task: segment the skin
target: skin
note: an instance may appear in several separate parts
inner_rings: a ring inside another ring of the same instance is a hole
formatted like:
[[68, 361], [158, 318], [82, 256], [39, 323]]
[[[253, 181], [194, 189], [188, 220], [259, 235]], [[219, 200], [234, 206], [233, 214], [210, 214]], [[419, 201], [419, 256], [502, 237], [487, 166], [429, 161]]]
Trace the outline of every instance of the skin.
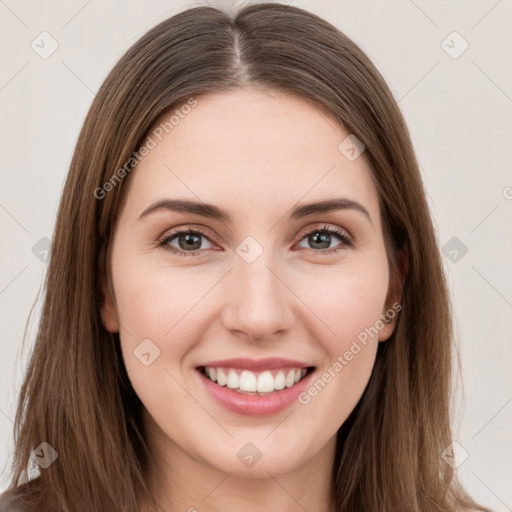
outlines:
[[[107, 296], [102, 312], [103, 323], [110, 332], [120, 332], [124, 361], [133, 386], [144, 405], [148, 443], [158, 462], [149, 476], [153, 492], [165, 510], [251, 511], [286, 512], [302, 507], [310, 512], [331, 510], [330, 481], [337, 432], [358, 402], [372, 374], [378, 343], [387, 340], [395, 327], [396, 317], [368, 342], [307, 405], [295, 402], [282, 413], [260, 418], [232, 413], [213, 401], [194, 368], [209, 360], [239, 357], [289, 357], [314, 364], [318, 379], [344, 354], [361, 332], [375, 324], [394, 303], [400, 302], [401, 286], [389, 274], [376, 189], [371, 178], [371, 170], [363, 157], [350, 161], [337, 148], [348, 134], [333, 117], [304, 99], [281, 92], [247, 88], [197, 97], [198, 105], [154, 147], [130, 175], [113, 238], [110, 264], [115, 298]], [[233, 214], [232, 224], [195, 215], [161, 210], [139, 220], [140, 213], [158, 198], [186, 198], [215, 204]], [[335, 197], [347, 197], [365, 206], [372, 221], [356, 210], [339, 210], [290, 221], [285, 216], [298, 204]], [[186, 254], [182, 257], [158, 246], [159, 238], [173, 230], [201, 227], [209, 238], [201, 237], [200, 255], [189, 255], [176, 238], [167, 244]], [[351, 248], [332, 235], [322, 247], [307, 232], [324, 226], [341, 228], [356, 240]], [[161, 354], [147, 367], [133, 354], [143, 339], [151, 339]], [[235, 251], [248, 235], [255, 239], [264, 252], [250, 264]], [[236, 454], [249, 441], [261, 451], [261, 459], [250, 468], [241, 463]], [[336, 254], [326, 251], [342, 247]]]

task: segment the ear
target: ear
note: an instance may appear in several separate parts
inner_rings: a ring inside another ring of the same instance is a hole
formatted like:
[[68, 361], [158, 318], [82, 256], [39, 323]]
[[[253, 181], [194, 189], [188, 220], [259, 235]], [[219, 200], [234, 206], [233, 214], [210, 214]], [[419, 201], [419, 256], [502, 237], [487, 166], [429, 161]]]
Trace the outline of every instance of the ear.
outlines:
[[103, 324], [107, 331], [111, 333], [119, 332], [119, 321], [116, 307], [110, 291], [109, 291], [106, 280], [104, 269], [106, 265], [105, 259], [105, 253], [102, 249], [100, 259], [101, 265], [100, 263], [101, 271], [100, 269], [101, 293], [101, 302], [100, 311]]
[[112, 333], [119, 332], [119, 321], [117, 311], [111, 296], [103, 281], [102, 283], [102, 294], [101, 315], [102, 321], [104, 326], [108, 332]]
[[397, 267], [395, 270], [394, 275], [390, 276], [390, 280], [384, 309], [381, 315], [384, 326], [379, 332], [378, 341], [386, 341], [392, 334], [396, 326], [399, 314], [402, 309], [402, 304], [403, 286], [408, 270], [408, 247], [405, 241], [403, 246], [400, 250], [398, 256]]

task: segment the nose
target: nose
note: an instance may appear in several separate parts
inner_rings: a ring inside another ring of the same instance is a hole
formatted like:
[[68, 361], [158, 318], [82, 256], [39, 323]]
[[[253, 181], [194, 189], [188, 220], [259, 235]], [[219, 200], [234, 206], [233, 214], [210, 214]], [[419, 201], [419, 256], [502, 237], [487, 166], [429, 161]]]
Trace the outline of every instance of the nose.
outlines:
[[295, 321], [295, 307], [298, 301], [286, 281], [286, 277], [282, 267], [271, 251], [266, 249], [253, 261], [247, 260], [235, 254], [233, 269], [230, 273], [227, 289], [228, 296], [222, 312], [224, 327], [239, 337], [244, 337], [261, 342], [274, 340], [291, 329]]

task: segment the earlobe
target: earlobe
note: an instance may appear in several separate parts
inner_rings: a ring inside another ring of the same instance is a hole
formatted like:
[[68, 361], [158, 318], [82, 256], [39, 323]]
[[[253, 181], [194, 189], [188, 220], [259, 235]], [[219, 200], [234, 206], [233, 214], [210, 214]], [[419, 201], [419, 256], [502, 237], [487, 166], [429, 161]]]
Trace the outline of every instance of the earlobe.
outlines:
[[119, 323], [117, 311], [113, 301], [109, 292], [105, 284], [104, 280], [102, 280], [102, 301], [100, 310], [102, 321], [104, 326], [108, 332], [113, 333], [119, 332]]
[[397, 267], [390, 281], [389, 285], [388, 294], [386, 300], [385, 309], [381, 315], [383, 327], [379, 332], [379, 341], [386, 341], [392, 334], [396, 326], [399, 314], [403, 307], [402, 304], [403, 286], [408, 272], [408, 247], [405, 242], [398, 256]]
[[103, 244], [100, 250], [99, 259], [99, 268], [101, 291], [101, 299], [100, 312], [103, 325], [108, 332], [113, 333], [119, 332], [119, 321], [116, 307], [112, 296], [113, 292], [111, 282], [109, 287], [107, 284], [109, 280], [106, 272], [106, 268], [108, 264], [107, 246]]

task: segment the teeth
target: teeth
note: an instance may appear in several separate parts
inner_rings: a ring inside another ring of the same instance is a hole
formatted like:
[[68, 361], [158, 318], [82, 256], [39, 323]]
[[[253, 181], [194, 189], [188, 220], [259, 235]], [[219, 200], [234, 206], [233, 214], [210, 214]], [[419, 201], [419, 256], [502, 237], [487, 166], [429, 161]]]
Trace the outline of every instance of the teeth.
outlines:
[[243, 391], [257, 391], [257, 383], [256, 376], [251, 371], [244, 370], [241, 374], [239, 380], [239, 389]]
[[[274, 379], [269, 371], [266, 371], [258, 376], [257, 383], [257, 392], [270, 392], [274, 391]], [[242, 386], [239, 387], [244, 390]]]
[[283, 372], [279, 371], [274, 379], [274, 389], [276, 390], [280, 390], [284, 388], [285, 386], [285, 376]]
[[285, 383], [288, 388], [292, 387], [295, 382], [294, 380], [295, 374], [295, 370], [290, 370], [287, 374], [286, 376]]
[[227, 387], [233, 389], [238, 388], [239, 386], [239, 379], [238, 375], [235, 371], [231, 369], [228, 374], [227, 381]]
[[221, 386], [225, 386], [239, 392], [245, 392], [249, 394], [256, 394], [261, 393], [265, 394], [291, 387], [302, 379], [306, 375], [307, 370], [303, 368], [283, 369], [276, 371], [267, 370], [257, 374], [248, 370], [241, 371], [230, 368], [221, 368], [205, 367], [205, 375]]
[[222, 369], [218, 369], [216, 373], [217, 381], [217, 383], [221, 386], [222, 386], [226, 385], [227, 381], [227, 377], [225, 373], [224, 373]]

